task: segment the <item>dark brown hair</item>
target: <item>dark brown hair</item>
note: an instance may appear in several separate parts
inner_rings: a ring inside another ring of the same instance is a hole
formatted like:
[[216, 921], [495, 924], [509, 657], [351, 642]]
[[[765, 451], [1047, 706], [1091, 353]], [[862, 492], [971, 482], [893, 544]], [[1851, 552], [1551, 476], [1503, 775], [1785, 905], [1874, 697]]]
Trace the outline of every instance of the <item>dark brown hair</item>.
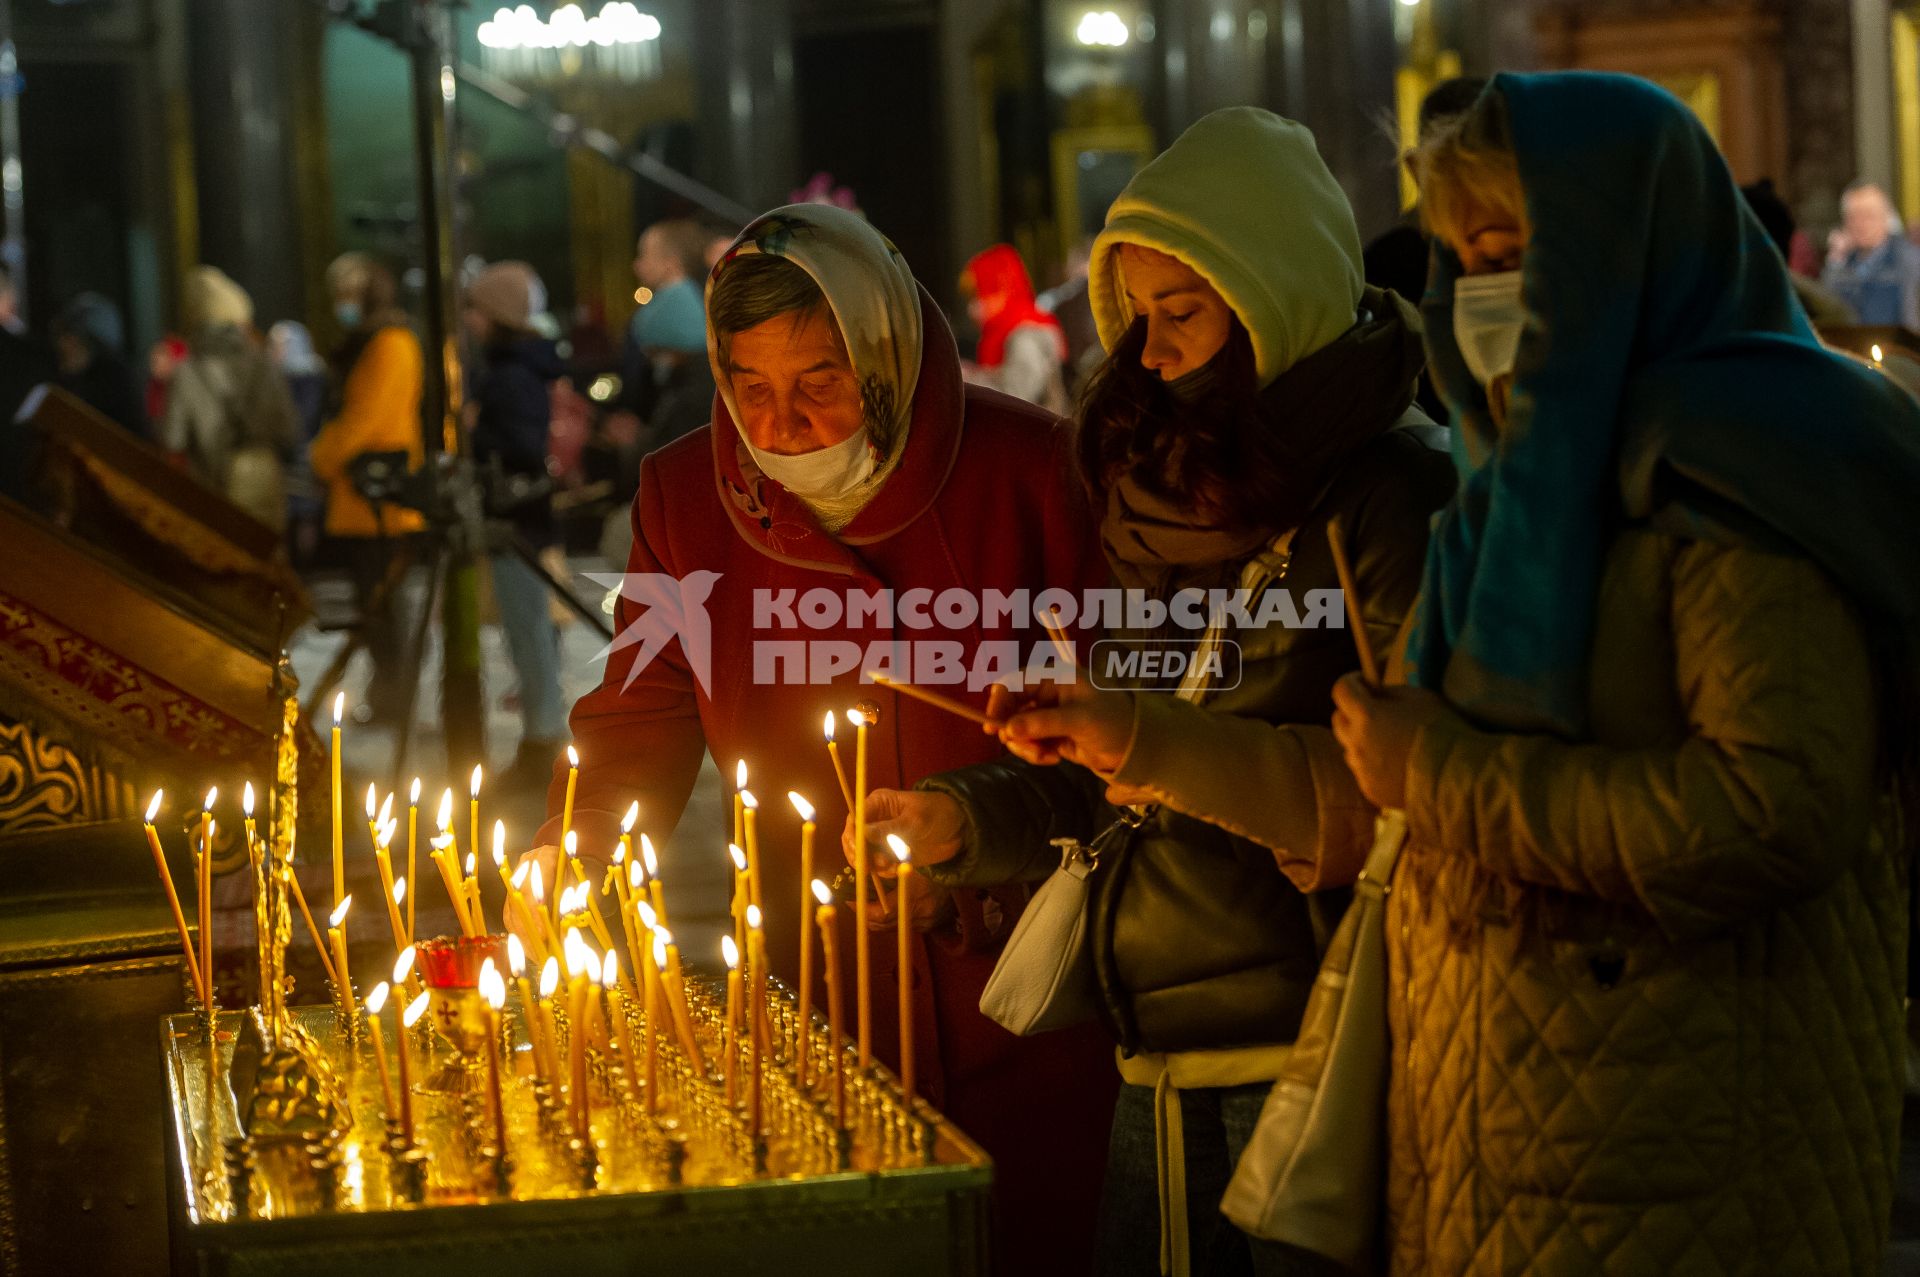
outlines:
[[1091, 377], [1080, 400], [1077, 452], [1081, 475], [1099, 504], [1122, 474], [1131, 474], [1145, 489], [1194, 511], [1198, 519], [1237, 530], [1290, 526], [1297, 512], [1298, 466], [1280, 429], [1263, 409], [1253, 348], [1247, 331], [1235, 315], [1227, 341], [1206, 368], [1207, 387], [1191, 399], [1178, 397], [1140, 359], [1146, 340], [1146, 321], [1137, 318]]

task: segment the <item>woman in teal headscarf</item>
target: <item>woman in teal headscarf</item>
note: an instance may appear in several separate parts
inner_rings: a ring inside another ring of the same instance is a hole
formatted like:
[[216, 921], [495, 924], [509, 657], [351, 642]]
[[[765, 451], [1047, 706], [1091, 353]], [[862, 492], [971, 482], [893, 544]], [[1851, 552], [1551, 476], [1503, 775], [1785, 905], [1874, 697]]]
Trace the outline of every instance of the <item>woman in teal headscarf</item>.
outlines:
[[1410, 834], [1390, 899], [1391, 1034], [1389, 1221], [1395, 1272], [1878, 1272], [1898, 1154], [1909, 867], [1894, 799], [1914, 775], [1912, 674], [1920, 603], [1920, 406], [1869, 368], [1819, 346], [1773, 250], [1706, 133], [1680, 102], [1641, 80], [1607, 75], [1498, 76], [1470, 112], [1432, 132], [1412, 161], [1439, 245], [1424, 309], [1430, 365], [1452, 413], [1459, 494], [1438, 519], [1400, 670], [1414, 686], [1373, 693], [1351, 678], [1337, 688], [1334, 728], [1366, 798], [1407, 812]]

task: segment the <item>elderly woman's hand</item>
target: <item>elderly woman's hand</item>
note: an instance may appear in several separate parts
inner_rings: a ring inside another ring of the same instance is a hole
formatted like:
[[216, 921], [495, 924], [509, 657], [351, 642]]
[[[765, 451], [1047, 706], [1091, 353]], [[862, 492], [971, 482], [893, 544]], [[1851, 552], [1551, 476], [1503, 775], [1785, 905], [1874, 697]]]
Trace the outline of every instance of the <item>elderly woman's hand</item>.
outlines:
[[1457, 717], [1442, 697], [1428, 690], [1402, 686], [1372, 688], [1359, 673], [1348, 674], [1335, 685], [1332, 730], [1365, 797], [1380, 809], [1404, 807], [1408, 761], [1416, 735], [1423, 726]]

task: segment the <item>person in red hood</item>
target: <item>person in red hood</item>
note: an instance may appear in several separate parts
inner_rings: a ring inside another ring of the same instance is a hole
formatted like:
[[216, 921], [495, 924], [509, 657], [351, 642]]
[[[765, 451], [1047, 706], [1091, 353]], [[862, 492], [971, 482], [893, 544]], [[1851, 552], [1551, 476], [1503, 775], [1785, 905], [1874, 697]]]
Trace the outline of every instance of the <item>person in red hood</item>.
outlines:
[[[846, 806], [822, 737], [823, 718], [869, 700], [881, 710], [869, 734], [869, 787], [895, 787], [999, 753], [996, 742], [965, 721], [862, 679], [857, 665], [889, 650], [910, 652], [920, 682], [933, 644], [967, 667], [992, 643], [1029, 657], [1048, 643], [1030, 616], [940, 614], [911, 601], [1058, 588], [1075, 594], [1108, 584], [1096, 526], [1073, 470], [1068, 425], [1042, 409], [964, 382], [946, 321], [891, 243], [857, 214], [822, 205], [777, 208], [748, 226], [710, 275], [707, 292], [708, 347], [719, 391], [711, 423], [645, 458], [633, 512], [633, 543], [603, 682], [575, 705], [570, 721], [580, 762], [573, 816], [580, 857], [605, 862], [629, 803], [639, 800], [642, 830], [663, 840], [677, 825], [707, 750], [728, 770], [741, 758], [758, 799], [766, 935], [774, 974], [795, 978], [802, 899], [798, 821], [785, 796], [795, 790], [818, 808], [814, 876], [831, 881]], [[1025, 894], [965, 890], [917, 900], [915, 1041], [921, 1091], [995, 1158], [998, 1272], [1054, 1274], [1086, 1269], [1114, 1095], [1109, 1043], [1089, 1028], [1019, 1039], [980, 1014], [979, 997]], [[872, 919], [873, 1039], [876, 1055], [891, 1065], [897, 1045], [895, 910]], [[535, 852], [550, 883], [567, 771], [560, 763]], [[846, 596], [889, 591], [901, 602], [894, 616], [851, 613]], [[842, 973], [851, 1023], [852, 909], [843, 909]], [[983, 708], [986, 686], [963, 681], [942, 691]], [[728, 830], [714, 827], [711, 854], [725, 856]]]
[[1042, 406], [1053, 412], [1064, 413], [1070, 408], [1063, 375], [1069, 347], [1058, 320], [1037, 305], [1030, 277], [1016, 249], [1000, 243], [971, 258], [961, 277], [962, 292], [967, 295], [970, 313], [981, 330], [974, 365], [967, 369], [967, 379]]

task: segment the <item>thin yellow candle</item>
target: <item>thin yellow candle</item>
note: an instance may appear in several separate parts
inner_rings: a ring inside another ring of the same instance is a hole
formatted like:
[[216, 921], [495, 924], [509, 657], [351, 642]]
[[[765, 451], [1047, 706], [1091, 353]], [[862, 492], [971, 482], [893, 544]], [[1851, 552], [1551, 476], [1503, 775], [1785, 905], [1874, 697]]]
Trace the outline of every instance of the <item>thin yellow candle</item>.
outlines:
[[898, 1014], [900, 1030], [899, 1049], [899, 1076], [903, 1093], [909, 1106], [913, 1104], [916, 1088], [914, 1049], [912, 985], [913, 980], [912, 929], [910, 922], [910, 882], [913, 871], [910, 848], [898, 835], [889, 834], [886, 841], [898, 861], [897, 898], [900, 906], [897, 915], [898, 959]]
[[[819, 904], [815, 917], [822, 943], [823, 975], [827, 990], [829, 1029], [829, 1053], [832, 1070], [831, 1091], [836, 1128], [844, 1129], [846, 1124], [844, 1073], [843, 1067], [844, 1053], [842, 1002], [835, 932], [836, 910], [830, 890], [823, 881], [816, 879], [812, 882], [813, 893]], [[810, 1032], [810, 1026], [803, 1025], [803, 1032]]]
[[255, 822], [253, 814], [254, 808], [254, 792], [250, 780], [243, 785], [242, 808], [243, 812], [245, 845], [251, 862], [255, 858]]
[[637, 1062], [634, 1055], [631, 1031], [624, 998], [620, 988], [621, 970], [616, 951], [608, 950], [604, 956], [601, 980], [602, 992], [606, 1002], [607, 1013], [615, 1031], [611, 1036], [609, 1052], [617, 1051], [630, 1093], [637, 1080]]
[[[665, 960], [664, 945], [650, 923], [646, 931], [652, 939], [645, 947], [644, 970], [644, 999], [643, 1048], [647, 1101], [651, 1111], [659, 1112], [658, 1064], [660, 1016], [663, 1009], [660, 972]], [[651, 910], [645, 901], [637, 902], [637, 910]]]
[[540, 983], [538, 1008], [541, 1034], [547, 1046], [550, 1071], [546, 1081], [557, 1088], [562, 1081], [559, 1054], [559, 1037], [552, 1006], [559, 984], [559, 963], [557, 957], [549, 956], [543, 965]]
[[464, 886], [471, 920], [475, 928], [475, 935], [484, 935], [488, 933], [477, 867], [477, 854], [471, 850], [466, 857]]
[[431, 845], [431, 857], [437, 866], [463, 935], [475, 934], [465, 908], [464, 893], [460, 885], [458, 871], [451, 861], [450, 851], [452, 840], [451, 835], [443, 833], [434, 838]]
[[322, 936], [304, 894], [297, 873], [290, 873], [288, 877], [291, 885], [295, 901], [306, 924], [329, 983], [337, 992], [340, 986], [337, 969], [329, 953], [329, 944]]
[[520, 865], [509, 880], [509, 907], [518, 911], [524, 942], [531, 950], [535, 964], [544, 962], [546, 949], [538, 923], [541, 915], [537, 906], [530, 903], [524, 889], [535, 866], [529, 861]]
[[640, 850], [648, 882], [651, 904], [661, 926], [670, 925], [664, 903], [663, 883], [659, 874], [657, 857], [650, 839], [644, 832], [640, 840]]
[[341, 900], [330, 917], [328, 934], [334, 956], [334, 966], [337, 977], [336, 990], [343, 1019], [342, 1029], [350, 1031], [354, 1015], [355, 998], [352, 988], [345, 931], [345, 924], [353, 898], [349, 895]]
[[732, 843], [745, 847], [744, 823], [744, 798], [748, 777], [747, 766], [743, 758], [736, 763], [733, 810]]
[[483, 769], [477, 763], [470, 776], [469, 822], [470, 826], [469, 849], [470, 853], [477, 853], [481, 847], [480, 833], [481, 829], [479, 800], [483, 779]]
[[570, 1107], [573, 1113], [576, 1131], [583, 1140], [590, 1137], [590, 1110], [586, 1100], [587, 988], [586, 970], [593, 963], [590, 957], [584, 956], [585, 945], [576, 932], [569, 932], [566, 943], [569, 983], [568, 989], [570, 1078]]
[[797, 1037], [795, 1076], [800, 1085], [806, 1085], [812, 1002], [812, 929], [804, 924], [811, 906], [810, 885], [813, 877], [812, 866], [816, 829], [814, 807], [797, 792], [789, 791], [789, 801], [802, 820], [800, 867], [801, 897], [799, 914], [799, 961], [798, 1022], [801, 1027]]
[[551, 1080], [547, 1056], [537, 1015], [535, 1001], [526, 966], [526, 950], [519, 936], [509, 934], [507, 944], [509, 969], [519, 994], [536, 1074], [544, 1080]]
[[211, 925], [211, 844], [213, 833], [212, 808], [219, 792], [215, 787], [209, 789], [204, 801], [201, 821], [200, 854], [197, 864], [197, 904], [200, 950], [200, 968], [205, 973], [209, 998], [212, 994]]
[[331, 737], [331, 794], [333, 877], [333, 899], [337, 905], [345, 894], [343, 820], [341, 725], [344, 708], [344, 691], [334, 698]]
[[729, 845], [728, 852], [734, 866], [730, 911], [733, 923], [735, 941], [741, 952], [745, 953], [746, 908], [750, 903], [750, 884], [747, 858], [745, 852], [737, 845]]
[[412, 943], [412, 939], [405, 934], [401, 910], [407, 898], [409, 885], [405, 877], [394, 880], [393, 888], [388, 897], [388, 909], [390, 925], [393, 930], [395, 939], [396, 951], [403, 949]]
[[684, 978], [676, 946], [668, 929], [662, 926], [655, 933], [664, 940], [664, 960], [662, 965], [663, 989], [681, 1048], [698, 1075], [706, 1073], [704, 1057], [693, 1029], [685, 991]]
[[744, 808], [746, 839], [745, 845], [749, 873], [750, 889], [749, 902], [754, 906], [764, 909], [761, 887], [760, 859], [757, 834], [757, 821], [758, 803], [751, 791], [744, 791], [739, 795]]
[[500, 1043], [501, 1033], [501, 1013], [506, 998], [504, 981], [489, 957], [483, 964], [478, 981], [478, 991], [488, 1009], [487, 1024], [490, 1119], [494, 1128], [496, 1157], [503, 1158], [507, 1155], [507, 1129], [504, 1111], [503, 1074]]
[[381, 821], [377, 818], [378, 803], [377, 784], [369, 783], [365, 801], [365, 811], [370, 837], [374, 843], [378, 844], [378, 833]]
[[409, 1146], [414, 1144], [416, 1134], [412, 1101], [412, 1089], [409, 1036], [411, 1030], [428, 1008], [431, 995], [423, 991], [407, 1007], [403, 1015], [397, 1045], [399, 1068], [401, 1119], [404, 1143]]
[[829, 710], [824, 717], [824, 733], [826, 744], [844, 802], [850, 814], [853, 807], [853, 795], [835, 737], [836, 714]]
[[562, 837], [571, 829], [579, 766], [579, 756], [575, 747], [569, 744], [566, 750], [568, 761], [568, 776], [565, 791], [562, 816]]
[[[417, 853], [418, 804], [421, 793], [421, 781], [418, 776], [411, 781], [407, 822], [407, 880], [417, 885]], [[407, 917], [407, 934], [411, 937], [417, 935], [415, 902], [419, 895], [417, 887], [409, 898]]]
[[384, 981], [377, 984], [365, 1000], [367, 1020], [383, 1097], [383, 1116], [391, 1119], [397, 1116], [397, 1104], [386, 1053], [380, 1015], [389, 997], [390, 985]]
[[144, 831], [179, 934], [188, 972], [196, 997], [204, 1008], [210, 1005], [207, 989], [195, 954], [193, 940], [168, 868], [154, 821], [162, 801], [163, 791], [156, 790], [146, 811]]
[[762, 910], [756, 905], [748, 907], [749, 960], [752, 986], [749, 1002], [749, 1130], [757, 1139], [763, 1131], [763, 1070], [767, 1048], [766, 1015], [766, 993], [767, 983]]
[[608, 950], [613, 947], [611, 937], [593, 894], [592, 887], [579, 863], [577, 831], [569, 831], [564, 851], [577, 879], [575, 899], [577, 909], [584, 910], [586, 920], [602, 950]]
[[736, 1061], [739, 1053], [739, 1006], [741, 991], [740, 952], [732, 936], [722, 936], [721, 943], [723, 961], [727, 971], [725, 1015], [722, 1047], [725, 1100], [731, 1105], [737, 1101]]
[[866, 819], [864, 804], [867, 788], [868, 731], [866, 715], [858, 710], [850, 710], [847, 717], [856, 725], [856, 775], [853, 806], [856, 940], [857, 1056], [859, 1067], [864, 1070], [871, 1064], [871, 1002], [869, 940], [866, 922], [870, 877], [866, 844]]

